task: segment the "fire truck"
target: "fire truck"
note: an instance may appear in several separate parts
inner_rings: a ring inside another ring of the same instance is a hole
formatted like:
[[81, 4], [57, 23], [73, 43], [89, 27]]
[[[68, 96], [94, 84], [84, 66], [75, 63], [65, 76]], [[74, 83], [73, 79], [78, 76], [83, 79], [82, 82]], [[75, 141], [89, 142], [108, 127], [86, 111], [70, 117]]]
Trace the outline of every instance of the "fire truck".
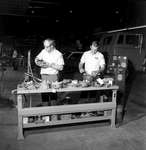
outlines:
[[146, 49], [145, 51], [146, 45], [146, 25], [142, 26], [128, 28], [115, 30], [105, 32], [95, 33], [94, 34], [93, 40], [99, 40], [99, 51], [105, 56], [106, 64], [105, 75], [112, 76], [114, 79], [114, 84], [118, 85], [119, 89], [117, 95], [117, 104], [123, 107], [124, 108], [126, 104], [127, 100], [127, 96], [125, 95], [128, 95], [127, 89], [131, 87], [130, 86], [134, 80], [136, 76], [136, 73], [140, 71], [145, 71], [146, 63]]
[[[108, 60], [108, 64], [112, 64], [113, 58], [113, 56], [126, 56], [127, 58], [127, 65], [125, 75], [126, 83], [131, 82], [135, 73], [138, 71], [144, 71], [146, 63], [146, 49], [145, 51], [146, 45], [146, 40], [144, 35], [146, 35], [146, 33], [144, 33], [146, 26], [145, 24], [144, 26], [142, 26], [127, 28], [109, 31], [106, 32], [94, 33], [94, 38], [92, 39], [99, 39], [100, 36], [99, 49], [99, 51], [103, 53]], [[141, 30], [141, 33], [137, 32]]]

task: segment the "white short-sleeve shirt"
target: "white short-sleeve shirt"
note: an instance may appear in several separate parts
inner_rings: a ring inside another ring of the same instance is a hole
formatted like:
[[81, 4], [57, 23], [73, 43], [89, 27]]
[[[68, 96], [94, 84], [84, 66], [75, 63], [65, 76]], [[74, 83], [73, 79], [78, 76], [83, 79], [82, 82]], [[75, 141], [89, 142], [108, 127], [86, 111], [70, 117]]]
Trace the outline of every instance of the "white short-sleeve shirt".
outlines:
[[[48, 52], [44, 49], [37, 55], [37, 58], [40, 60], [42, 60], [49, 63], [54, 63], [56, 65], [64, 65], [64, 60], [62, 54], [62, 53], [55, 49], [51, 52], [50, 53]], [[53, 75], [58, 74], [58, 70], [54, 69], [50, 67], [46, 68], [41, 68], [41, 70], [40, 74], [46, 74]]]
[[90, 50], [85, 52], [84, 53], [81, 58], [81, 62], [84, 63], [85, 63], [85, 70], [87, 74], [91, 74], [93, 70], [94, 71], [98, 71], [100, 68], [100, 66], [105, 65], [105, 61], [104, 57], [102, 53], [98, 52], [96, 54], [92, 54]]

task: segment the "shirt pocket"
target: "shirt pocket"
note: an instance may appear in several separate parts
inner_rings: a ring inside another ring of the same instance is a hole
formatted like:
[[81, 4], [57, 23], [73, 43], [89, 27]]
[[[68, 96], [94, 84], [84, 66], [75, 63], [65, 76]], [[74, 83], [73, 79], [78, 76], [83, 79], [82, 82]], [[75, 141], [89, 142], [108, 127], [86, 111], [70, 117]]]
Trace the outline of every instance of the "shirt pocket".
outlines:
[[98, 57], [95, 57], [90, 61], [94, 64], [92, 65], [96, 65], [100, 63], [100, 61]]

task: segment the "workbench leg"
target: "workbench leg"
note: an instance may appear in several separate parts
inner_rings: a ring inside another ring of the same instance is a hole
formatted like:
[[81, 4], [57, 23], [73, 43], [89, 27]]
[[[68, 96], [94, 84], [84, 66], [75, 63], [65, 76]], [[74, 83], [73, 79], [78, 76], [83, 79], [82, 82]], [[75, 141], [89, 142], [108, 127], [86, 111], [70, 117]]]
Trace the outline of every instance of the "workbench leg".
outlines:
[[117, 90], [112, 90], [112, 102], [114, 102], [115, 104], [115, 108], [112, 109], [111, 120], [111, 128], [115, 128], [116, 112], [116, 103], [117, 94]]
[[19, 115], [19, 110], [23, 109], [22, 108], [22, 95], [20, 94], [21, 95], [17, 95], [17, 99], [18, 109], [18, 136], [17, 140], [24, 140], [23, 131], [23, 119], [22, 121], [23, 117]]
[[23, 123], [22, 118], [23, 120], [22, 116], [18, 116], [18, 136], [17, 140], [24, 140], [23, 131]]
[[111, 118], [111, 128], [115, 128], [115, 121], [116, 113], [116, 109], [114, 108], [112, 109]]

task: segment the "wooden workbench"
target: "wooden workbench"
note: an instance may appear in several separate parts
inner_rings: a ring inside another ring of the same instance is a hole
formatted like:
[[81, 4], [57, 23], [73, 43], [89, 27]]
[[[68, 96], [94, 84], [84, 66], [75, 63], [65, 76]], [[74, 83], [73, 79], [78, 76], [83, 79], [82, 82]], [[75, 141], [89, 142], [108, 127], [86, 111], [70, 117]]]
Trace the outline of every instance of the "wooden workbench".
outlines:
[[[119, 87], [115, 85], [107, 88], [108, 87], [86, 87], [84, 88], [80, 87], [72, 88], [52, 89], [43, 90], [41, 89], [31, 90], [27, 90], [23, 88], [20, 88], [18, 84], [17, 90], [17, 94], [18, 116], [18, 140], [24, 140], [23, 132], [23, 128], [37, 127], [53, 125], [65, 124], [74, 123], [87, 122], [91, 121], [104, 120], [111, 120], [111, 127], [114, 128], [115, 128], [116, 103], [117, 91]], [[111, 90], [112, 92], [112, 100], [111, 102], [95, 103], [82, 104], [62, 105], [53, 106], [39, 107], [23, 108], [22, 103], [22, 95], [25, 94], [41, 93], [56, 92], [67, 92], [86, 91], [91, 91], [94, 90]], [[111, 110], [111, 115], [105, 116], [98, 116], [74, 119], [62, 120], [58, 120], [40, 123], [39, 124], [33, 123], [28, 123], [24, 124], [23, 119], [23, 117], [34, 116], [47, 115], [62, 114], [66, 114], [80, 112], [99, 111], [101, 110]]]

